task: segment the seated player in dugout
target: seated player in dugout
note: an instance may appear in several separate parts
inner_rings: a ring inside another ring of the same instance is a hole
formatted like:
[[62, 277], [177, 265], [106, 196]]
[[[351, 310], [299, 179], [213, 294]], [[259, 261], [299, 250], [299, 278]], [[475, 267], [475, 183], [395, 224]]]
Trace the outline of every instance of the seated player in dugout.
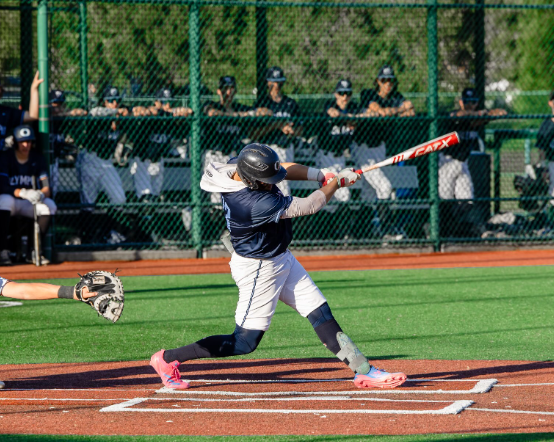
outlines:
[[[14, 129], [15, 148], [0, 153], [0, 265], [11, 265], [8, 247], [8, 235], [11, 217], [18, 216], [34, 219], [34, 204], [36, 207], [41, 236], [44, 238], [51, 220], [51, 216], [55, 215], [57, 208], [51, 196], [46, 160], [42, 154], [36, 149], [34, 132], [30, 125], [21, 125]], [[47, 259], [41, 256], [41, 266], [50, 263]], [[34, 254], [30, 262], [36, 262]]]
[[[335, 98], [324, 104], [323, 115], [332, 118], [321, 123], [318, 139], [318, 148], [315, 159], [317, 167], [328, 170], [336, 174], [346, 167], [346, 158], [350, 156], [350, 147], [354, 139], [354, 135], [357, 123], [353, 120], [358, 116], [359, 106], [352, 98], [353, 91], [351, 81], [347, 79], [340, 79], [336, 85], [334, 92]], [[345, 187], [338, 190], [335, 194], [335, 200], [342, 202], [350, 201], [350, 189]], [[338, 206], [325, 206], [330, 211], [335, 211]]]
[[[130, 135], [133, 147], [130, 153], [129, 169], [133, 178], [136, 195], [140, 202], [154, 202], [160, 199], [162, 191], [164, 176], [164, 159], [170, 156], [172, 150], [180, 144], [177, 134], [180, 126], [173, 121], [173, 117], [184, 117], [192, 115], [192, 109], [185, 107], [171, 107], [174, 100], [172, 88], [164, 87], [157, 91], [153, 105], [149, 107], [134, 107], [131, 112], [136, 116], [153, 116], [165, 118], [146, 119], [134, 125]], [[120, 160], [120, 165], [124, 165], [127, 156], [125, 153]]]
[[[11, 132], [14, 128], [25, 123], [30, 123], [38, 120], [39, 114], [39, 96], [38, 87], [44, 80], [39, 78], [39, 72], [37, 71], [30, 88], [30, 96], [29, 109], [28, 111], [24, 111], [7, 106], [0, 105], [0, 153], [5, 149], [5, 139]], [[0, 99], [2, 99], [5, 91], [1, 83], [0, 86]]]
[[[508, 114], [504, 109], [479, 109], [482, 99], [474, 88], [465, 88], [459, 100], [459, 109], [448, 114], [453, 118], [445, 123], [449, 126], [447, 132], [457, 131], [460, 139], [459, 144], [439, 153], [439, 170], [438, 174], [439, 186], [439, 197], [443, 199], [454, 200], [452, 199], [469, 200], [474, 199], [474, 187], [468, 164], [468, 160], [472, 152], [484, 152], [484, 143], [479, 134], [479, 129], [491, 121], [487, 119], [475, 118], [491, 116], [498, 117]], [[473, 209], [473, 203], [469, 201], [463, 201], [450, 204], [442, 204], [441, 217], [444, 221], [441, 225], [442, 229], [441, 235], [447, 236], [463, 233], [456, 230], [457, 226], [451, 223], [451, 219], [458, 219], [460, 224], [466, 225], [469, 230], [462, 236], [480, 236], [482, 226], [478, 225]]]
[[55, 198], [59, 184], [59, 170], [60, 160], [62, 160], [67, 164], [74, 164], [78, 153], [78, 148], [73, 138], [69, 133], [74, 128], [68, 122], [63, 120], [63, 117], [74, 116], [85, 116], [88, 112], [81, 108], [69, 109], [66, 105], [66, 96], [64, 91], [56, 89], [50, 91], [49, 95], [50, 119], [50, 132], [49, 136], [50, 142], [50, 148], [54, 158], [51, 164], [51, 188], [52, 194]]
[[[284, 72], [280, 67], [275, 66], [268, 69], [266, 77], [267, 83], [267, 92], [255, 102], [256, 116], [260, 116], [265, 117], [269, 116], [278, 118], [283, 120], [272, 120], [263, 125], [253, 130], [250, 138], [254, 140], [270, 146], [276, 152], [282, 162], [290, 162], [294, 160], [294, 154], [297, 137], [302, 136], [302, 125], [297, 121], [291, 120], [287, 118], [300, 116], [300, 109], [298, 103], [293, 99], [284, 94], [283, 90], [286, 80]], [[290, 195], [290, 189], [288, 182], [284, 181], [279, 184], [279, 187], [285, 195]]]
[[[232, 157], [236, 156], [244, 146], [243, 139], [247, 138], [247, 129], [244, 122], [237, 121], [236, 118], [254, 116], [254, 111], [252, 107], [240, 103], [235, 100], [235, 96], [237, 92], [237, 86], [235, 77], [231, 76], [224, 76], [219, 79], [217, 94], [219, 97], [219, 101], [206, 103], [202, 111], [209, 117], [214, 117], [214, 121], [208, 121], [203, 132], [203, 144], [208, 147], [203, 154], [203, 169], [213, 162], [226, 162]], [[211, 202], [216, 203], [222, 202], [218, 193], [210, 195]], [[233, 118], [221, 118], [223, 117], [235, 117]]]
[[[386, 117], [390, 116], [409, 117], [414, 115], [413, 104], [405, 98], [398, 90], [398, 82], [392, 67], [384, 64], [379, 70], [374, 82], [374, 88], [361, 90], [360, 117]], [[379, 162], [387, 158], [387, 143], [389, 136], [389, 131], [394, 129], [389, 122], [383, 122], [376, 120], [364, 122], [356, 134], [351, 147], [352, 161], [363, 169]], [[378, 200], [388, 200], [392, 198], [393, 189], [390, 181], [381, 169], [376, 169], [363, 174], [361, 194], [362, 200], [367, 201], [373, 199], [375, 194]], [[382, 233], [388, 237], [402, 240], [403, 234], [397, 235], [398, 231], [393, 222], [389, 204], [379, 204], [377, 207]]]
[[127, 201], [121, 178], [114, 164], [117, 163], [116, 156], [129, 142], [127, 134], [121, 127], [122, 117], [129, 115], [129, 109], [121, 105], [122, 97], [117, 87], [108, 86], [104, 91], [103, 98], [104, 106], [95, 107], [90, 112], [90, 116], [101, 117], [114, 117], [112, 118], [100, 118], [88, 125], [87, 135], [83, 140], [83, 146], [78, 155], [76, 163], [76, 168], [80, 186], [80, 193], [81, 203], [87, 206], [82, 210], [80, 226], [83, 230], [84, 242], [96, 242], [102, 240], [98, 238], [91, 238], [92, 227], [91, 223], [96, 222], [90, 216], [100, 192], [104, 192], [113, 207], [108, 210], [109, 225], [111, 229], [106, 232], [105, 240], [109, 244], [115, 244], [125, 241], [126, 237], [122, 232], [127, 223], [122, 213], [123, 206]]
[[[552, 91], [549, 97], [548, 105], [553, 115], [553, 117], [550, 117], [544, 120], [539, 129], [537, 136], [536, 146], [539, 150], [539, 161], [547, 163], [549, 180], [549, 195], [554, 196], [554, 91]], [[554, 224], [554, 200], [550, 200], [547, 209], [547, 213], [550, 223]]]
[[[212, 163], [204, 173], [200, 186], [204, 191], [222, 193], [225, 218], [229, 229], [232, 251], [230, 265], [232, 276], [238, 286], [238, 300], [235, 312], [234, 330], [231, 334], [209, 336], [188, 345], [170, 350], [161, 350], [152, 355], [150, 364], [157, 372], [165, 386], [172, 389], [187, 389], [190, 385], [182, 379], [178, 368], [182, 362], [202, 358], [217, 358], [249, 354], [256, 349], [270, 325], [278, 302], [283, 302], [308, 320], [324, 346], [352, 370], [354, 385], [359, 388], [395, 388], [406, 381], [405, 373], [388, 373], [373, 366], [339, 325], [333, 315], [325, 297], [288, 248], [292, 240], [292, 218], [315, 214], [327, 204], [339, 188], [351, 186], [361, 177], [352, 170], [344, 169], [335, 176], [326, 177], [324, 171], [293, 163], [281, 163], [277, 154], [267, 145], [254, 143], [245, 147], [236, 158], [226, 163]], [[323, 186], [305, 198], [286, 196], [275, 185], [285, 179], [304, 181], [309, 180], [319, 182]]]

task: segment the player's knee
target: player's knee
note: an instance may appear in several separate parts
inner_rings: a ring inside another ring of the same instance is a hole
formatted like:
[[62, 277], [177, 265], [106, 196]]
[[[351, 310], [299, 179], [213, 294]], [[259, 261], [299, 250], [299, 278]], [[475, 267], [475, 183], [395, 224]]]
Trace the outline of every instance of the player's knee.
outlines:
[[6, 194], [1, 194], [0, 197], [0, 211], [9, 211], [11, 214], [14, 210], [15, 206], [15, 199], [13, 196]]
[[256, 349], [260, 342], [265, 332], [261, 330], [249, 330], [237, 325], [233, 334], [235, 341], [235, 355], [242, 355], [252, 353]]
[[307, 317], [314, 329], [326, 322], [334, 319], [333, 315], [327, 302], [313, 310]]

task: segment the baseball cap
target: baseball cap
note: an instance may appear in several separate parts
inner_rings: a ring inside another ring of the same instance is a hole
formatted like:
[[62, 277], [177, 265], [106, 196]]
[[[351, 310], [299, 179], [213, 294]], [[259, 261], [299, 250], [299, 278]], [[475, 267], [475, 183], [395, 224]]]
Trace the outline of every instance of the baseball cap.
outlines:
[[396, 79], [393, 68], [389, 65], [383, 65], [379, 70], [377, 78], [380, 79]]
[[116, 100], [117, 101], [121, 100], [121, 97], [118, 88], [110, 86], [105, 89], [103, 96], [103, 99], [108, 101], [112, 101]]
[[340, 79], [335, 88], [335, 92], [352, 92], [352, 84], [350, 80], [346, 79]]
[[172, 97], [172, 93], [171, 89], [167, 88], [161, 88], [156, 94], [156, 99], [162, 103], [166, 103], [170, 101]]
[[34, 141], [35, 139], [35, 135], [33, 130], [31, 126], [27, 125], [20, 125], [14, 129], [14, 137], [17, 142], [30, 141]]
[[66, 100], [65, 93], [61, 90], [51, 90], [49, 94], [49, 102], [52, 103], [64, 103]]
[[280, 67], [274, 66], [275, 67], [270, 67], [267, 72], [266, 80], [268, 81], [275, 82], [285, 82], [286, 78], [283, 71]]
[[467, 102], [478, 102], [480, 99], [478, 95], [476, 90], [473, 88], [465, 88], [462, 93], [462, 101]]
[[235, 77], [231, 76], [224, 76], [219, 78], [219, 88], [220, 90], [227, 87], [232, 87], [236, 89], [236, 81]]

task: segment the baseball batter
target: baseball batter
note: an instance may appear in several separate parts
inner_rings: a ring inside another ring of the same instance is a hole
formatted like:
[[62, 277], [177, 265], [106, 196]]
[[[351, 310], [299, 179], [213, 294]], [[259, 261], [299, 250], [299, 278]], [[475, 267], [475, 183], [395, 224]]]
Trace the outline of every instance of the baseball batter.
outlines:
[[[407, 380], [404, 373], [388, 373], [373, 367], [335, 320], [326, 299], [302, 266], [288, 249], [292, 236], [292, 218], [314, 214], [323, 208], [339, 188], [352, 186], [361, 177], [350, 169], [344, 169], [326, 182], [322, 171], [293, 163], [280, 163], [278, 155], [268, 146], [255, 143], [245, 147], [238, 156], [227, 163], [212, 163], [205, 171], [201, 181], [201, 188], [209, 192], [220, 192], [226, 220], [234, 250], [230, 262], [231, 272], [240, 292], [235, 315], [235, 329], [232, 334], [206, 337], [192, 344], [171, 350], [160, 350], [152, 356], [150, 363], [160, 376], [165, 386], [174, 389], [186, 389], [190, 385], [181, 379], [178, 368], [181, 363], [192, 359], [222, 357], [247, 354], [255, 350], [269, 327], [279, 299], [309, 320], [322, 343], [341, 360], [347, 364], [355, 374], [354, 383], [358, 388], [395, 388]], [[290, 180], [316, 180], [325, 185], [305, 198], [284, 196], [276, 185], [286, 178]]]
[[[34, 218], [34, 209], [32, 205], [36, 205], [38, 219], [41, 235], [45, 235], [50, 222], [51, 216], [55, 215], [57, 208], [51, 196], [47, 165], [44, 156], [35, 149], [35, 135], [31, 126], [23, 125], [14, 129], [14, 136], [16, 143], [15, 148], [0, 153], [0, 265], [11, 265], [7, 241], [11, 216], [22, 216], [28, 218]], [[41, 264], [48, 264], [48, 259], [41, 257]]]

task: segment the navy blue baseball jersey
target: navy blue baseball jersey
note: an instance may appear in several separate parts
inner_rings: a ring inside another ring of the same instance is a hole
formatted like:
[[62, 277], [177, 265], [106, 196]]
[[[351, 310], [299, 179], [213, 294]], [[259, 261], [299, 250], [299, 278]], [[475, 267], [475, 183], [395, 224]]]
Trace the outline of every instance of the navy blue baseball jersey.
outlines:
[[537, 135], [537, 141], [536, 146], [540, 149], [544, 151], [546, 160], [550, 161], [554, 161], [554, 122], [552, 118], [547, 118], [541, 125], [539, 131]]
[[[342, 154], [345, 150], [349, 148], [354, 138], [355, 128], [355, 123], [352, 121], [339, 120], [332, 118], [321, 126], [321, 132], [319, 138], [320, 146], [323, 150], [337, 154]], [[337, 105], [336, 100], [325, 103], [324, 110], [324, 115], [328, 116], [327, 112], [331, 107], [340, 112], [340, 117], [345, 117], [349, 114], [357, 114], [359, 110], [359, 106], [355, 102], [351, 101], [347, 104], [346, 108], [342, 109]]]
[[403, 95], [399, 92], [395, 90], [389, 94], [386, 98], [381, 97], [376, 89], [366, 89], [361, 91], [361, 106], [363, 109], [367, 109], [371, 102], [377, 102], [382, 108], [386, 108], [399, 107], [404, 103], [405, 99]]
[[[273, 101], [269, 96], [264, 99], [261, 99], [256, 102], [254, 106], [256, 108], [262, 107], [270, 109], [273, 113], [273, 117], [279, 117], [283, 118], [290, 117], [296, 117], [300, 115], [300, 110], [299, 106], [295, 100], [285, 95], [284, 94], [280, 102]], [[285, 146], [288, 142], [288, 136], [283, 133], [280, 129], [276, 129], [265, 135], [258, 141], [268, 145], [275, 144], [282, 146]], [[295, 126], [300, 125], [300, 122], [294, 121]]]
[[[244, 146], [241, 141], [246, 137], [245, 125], [249, 123], [240, 123], [238, 119], [233, 119], [226, 117], [212, 117], [213, 119], [205, 121], [205, 129], [203, 133], [204, 138], [203, 142], [208, 149], [214, 149], [222, 152], [227, 155], [233, 151], [238, 151]], [[210, 102], [203, 108], [206, 115], [211, 108], [219, 111], [225, 111], [225, 107], [219, 102]], [[253, 108], [234, 101], [231, 106], [232, 111], [237, 112], [248, 112]]]
[[48, 177], [46, 160], [43, 155], [35, 150], [31, 150], [28, 161], [22, 164], [17, 161], [15, 154], [15, 149], [10, 149], [0, 153], [0, 193], [13, 195], [15, 190], [23, 188], [29, 189], [33, 188], [33, 175], [37, 180], [34, 184], [40, 188], [40, 180]]
[[221, 194], [228, 229], [231, 235], [231, 240], [236, 253], [243, 257], [259, 259], [266, 259], [274, 257], [286, 251], [292, 239], [292, 224], [291, 219], [280, 219], [282, 213], [291, 205], [292, 197], [283, 195], [277, 186], [273, 185], [271, 191], [253, 190], [247, 188], [234, 192]]
[[9, 132], [14, 128], [22, 124], [24, 119], [24, 112], [17, 109], [5, 106], [0, 106], [0, 152], [4, 150], [5, 144], [5, 139]]
[[[480, 151], [479, 140], [479, 133], [476, 129], [475, 124], [475, 120], [467, 119], [453, 119], [445, 121], [449, 126], [448, 132], [457, 131], [460, 141], [458, 144], [451, 147], [444, 151], [444, 154], [450, 156], [454, 159], [461, 161], [466, 161], [469, 157], [472, 151]], [[458, 111], [452, 111], [450, 114], [451, 117], [456, 117]]]

